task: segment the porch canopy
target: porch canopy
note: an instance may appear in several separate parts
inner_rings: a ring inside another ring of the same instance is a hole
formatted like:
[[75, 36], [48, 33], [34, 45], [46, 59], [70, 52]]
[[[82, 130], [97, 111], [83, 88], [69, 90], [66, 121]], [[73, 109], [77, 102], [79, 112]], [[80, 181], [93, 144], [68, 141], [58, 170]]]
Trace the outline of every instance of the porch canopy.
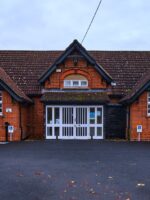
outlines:
[[41, 101], [47, 104], [47, 103], [56, 104], [79, 104], [91, 104], [89, 105], [96, 104], [105, 104], [109, 102], [109, 98], [106, 92], [47, 92], [43, 94], [41, 98]]

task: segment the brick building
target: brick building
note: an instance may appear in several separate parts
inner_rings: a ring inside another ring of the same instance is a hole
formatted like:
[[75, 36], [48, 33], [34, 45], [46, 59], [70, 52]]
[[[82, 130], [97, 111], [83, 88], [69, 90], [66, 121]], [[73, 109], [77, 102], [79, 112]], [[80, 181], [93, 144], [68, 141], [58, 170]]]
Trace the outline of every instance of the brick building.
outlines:
[[150, 140], [150, 52], [113, 51], [88, 51], [76, 40], [64, 51], [0, 51], [0, 141], [10, 140], [15, 141], [21, 140], [30, 137], [34, 138], [59, 139], [86, 139], [123, 138], [127, 138], [131, 140], [138, 140], [137, 127], [143, 131], [140, 135], [140, 139], [144, 141]]

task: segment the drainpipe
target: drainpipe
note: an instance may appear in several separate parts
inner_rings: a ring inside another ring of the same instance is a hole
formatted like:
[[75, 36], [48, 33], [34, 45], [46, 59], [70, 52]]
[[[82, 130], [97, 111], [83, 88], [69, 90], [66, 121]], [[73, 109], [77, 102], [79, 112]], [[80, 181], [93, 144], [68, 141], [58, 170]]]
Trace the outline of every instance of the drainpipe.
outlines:
[[7, 122], [5, 122], [5, 136], [6, 140], [5, 138], [6, 142], [8, 142], [8, 129], [9, 123]]
[[130, 104], [127, 108], [127, 139], [130, 140]]
[[21, 122], [22, 122], [21, 109], [21, 104], [19, 104], [19, 125], [21, 132], [21, 141], [22, 139], [22, 126]]

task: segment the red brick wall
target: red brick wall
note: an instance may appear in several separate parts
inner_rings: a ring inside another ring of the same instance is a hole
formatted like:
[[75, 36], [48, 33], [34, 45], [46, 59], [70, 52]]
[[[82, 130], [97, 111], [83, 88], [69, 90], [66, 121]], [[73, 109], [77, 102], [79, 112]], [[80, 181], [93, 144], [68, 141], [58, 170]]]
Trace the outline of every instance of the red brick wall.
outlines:
[[[13, 100], [12, 99], [10, 95], [5, 91], [4, 90], [2, 96], [3, 100], [3, 114], [0, 118], [0, 141], [6, 141], [6, 137], [5, 122], [9, 122], [13, 127], [14, 125], [14, 132], [12, 136], [12, 141], [17, 141], [21, 140], [21, 129], [22, 131], [22, 139], [23, 139], [31, 135], [31, 136], [35, 138], [39, 138], [43, 137], [44, 133], [44, 111], [43, 107], [44, 107], [40, 100], [40, 97], [33, 98], [34, 104], [30, 105], [19, 104], [19, 103]], [[11, 108], [13, 112], [9, 113], [6, 113], [6, 108]], [[20, 111], [21, 113], [21, 125], [20, 122]], [[10, 137], [8, 137], [8, 140], [10, 140]]]
[[31, 106], [30, 107], [28, 112], [29, 114], [28, 116], [29, 130], [31, 137], [31, 138], [40, 139], [38, 138], [43, 138], [44, 136], [44, 126], [45, 122], [44, 113], [44, 106], [42, 102], [40, 101], [40, 97], [35, 97], [34, 99], [33, 97], [34, 104]]
[[21, 105], [21, 121], [22, 135], [22, 139], [24, 139], [28, 137], [32, 132], [31, 133], [31, 128], [30, 115], [31, 105], [27, 104], [29, 105]]
[[150, 142], [150, 117], [147, 116], [147, 92], [144, 92], [140, 97], [137, 102], [135, 102], [131, 105], [130, 110], [131, 115], [130, 116], [130, 126], [131, 124], [130, 133], [130, 139], [133, 140], [138, 140], [138, 135], [136, 131], [137, 125], [142, 125], [143, 127], [143, 133], [141, 135], [141, 140], [145, 141], [149, 140]]
[[[11, 96], [6, 92], [4, 91], [2, 92], [3, 106], [3, 114], [4, 115], [0, 116], [0, 141], [5, 141], [6, 137], [5, 124], [5, 122], [9, 122], [13, 127], [14, 125], [14, 131], [12, 139], [14, 141], [20, 140], [21, 136], [21, 132], [19, 120], [19, 103], [15, 102], [17, 101], [12, 100]], [[12, 112], [11, 113], [7, 113], [6, 110], [6, 108], [11, 108], [12, 110]]]
[[75, 74], [79, 74], [84, 76], [88, 79], [89, 87], [89, 88], [94, 89], [106, 88], [107, 86], [106, 82], [103, 80], [99, 73], [95, 70], [93, 66], [89, 66], [85, 60], [79, 60], [79, 61], [77, 65], [78, 66], [74, 66], [72, 59], [67, 59], [64, 64], [63, 64], [57, 67], [62, 70], [61, 71], [60, 73], [55, 71], [45, 83], [45, 88], [57, 88], [57, 89], [65, 87], [63, 85], [64, 78], [69, 75]]

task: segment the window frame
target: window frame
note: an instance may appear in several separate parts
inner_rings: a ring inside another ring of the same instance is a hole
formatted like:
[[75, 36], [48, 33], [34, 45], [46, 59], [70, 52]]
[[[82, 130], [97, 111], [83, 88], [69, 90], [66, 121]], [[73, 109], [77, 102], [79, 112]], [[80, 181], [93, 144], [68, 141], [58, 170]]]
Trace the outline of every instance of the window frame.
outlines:
[[150, 105], [150, 92], [148, 92], [147, 95], [147, 116], [150, 117], [150, 107], [149, 109]]
[[[64, 88], [87, 88], [88, 86], [88, 80], [64, 80]], [[74, 85], [74, 82], [78, 82], [78, 85]], [[81, 84], [84, 82], [86, 82], [86, 84], [84, 85]], [[67, 81], [69, 83], [70, 81], [70, 84], [67, 84]]]
[[0, 91], [0, 96], [1, 98], [0, 103], [0, 107], [1, 109], [0, 116], [4, 115], [3, 114], [3, 95], [1, 94], [3, 94], [1, 90]]

